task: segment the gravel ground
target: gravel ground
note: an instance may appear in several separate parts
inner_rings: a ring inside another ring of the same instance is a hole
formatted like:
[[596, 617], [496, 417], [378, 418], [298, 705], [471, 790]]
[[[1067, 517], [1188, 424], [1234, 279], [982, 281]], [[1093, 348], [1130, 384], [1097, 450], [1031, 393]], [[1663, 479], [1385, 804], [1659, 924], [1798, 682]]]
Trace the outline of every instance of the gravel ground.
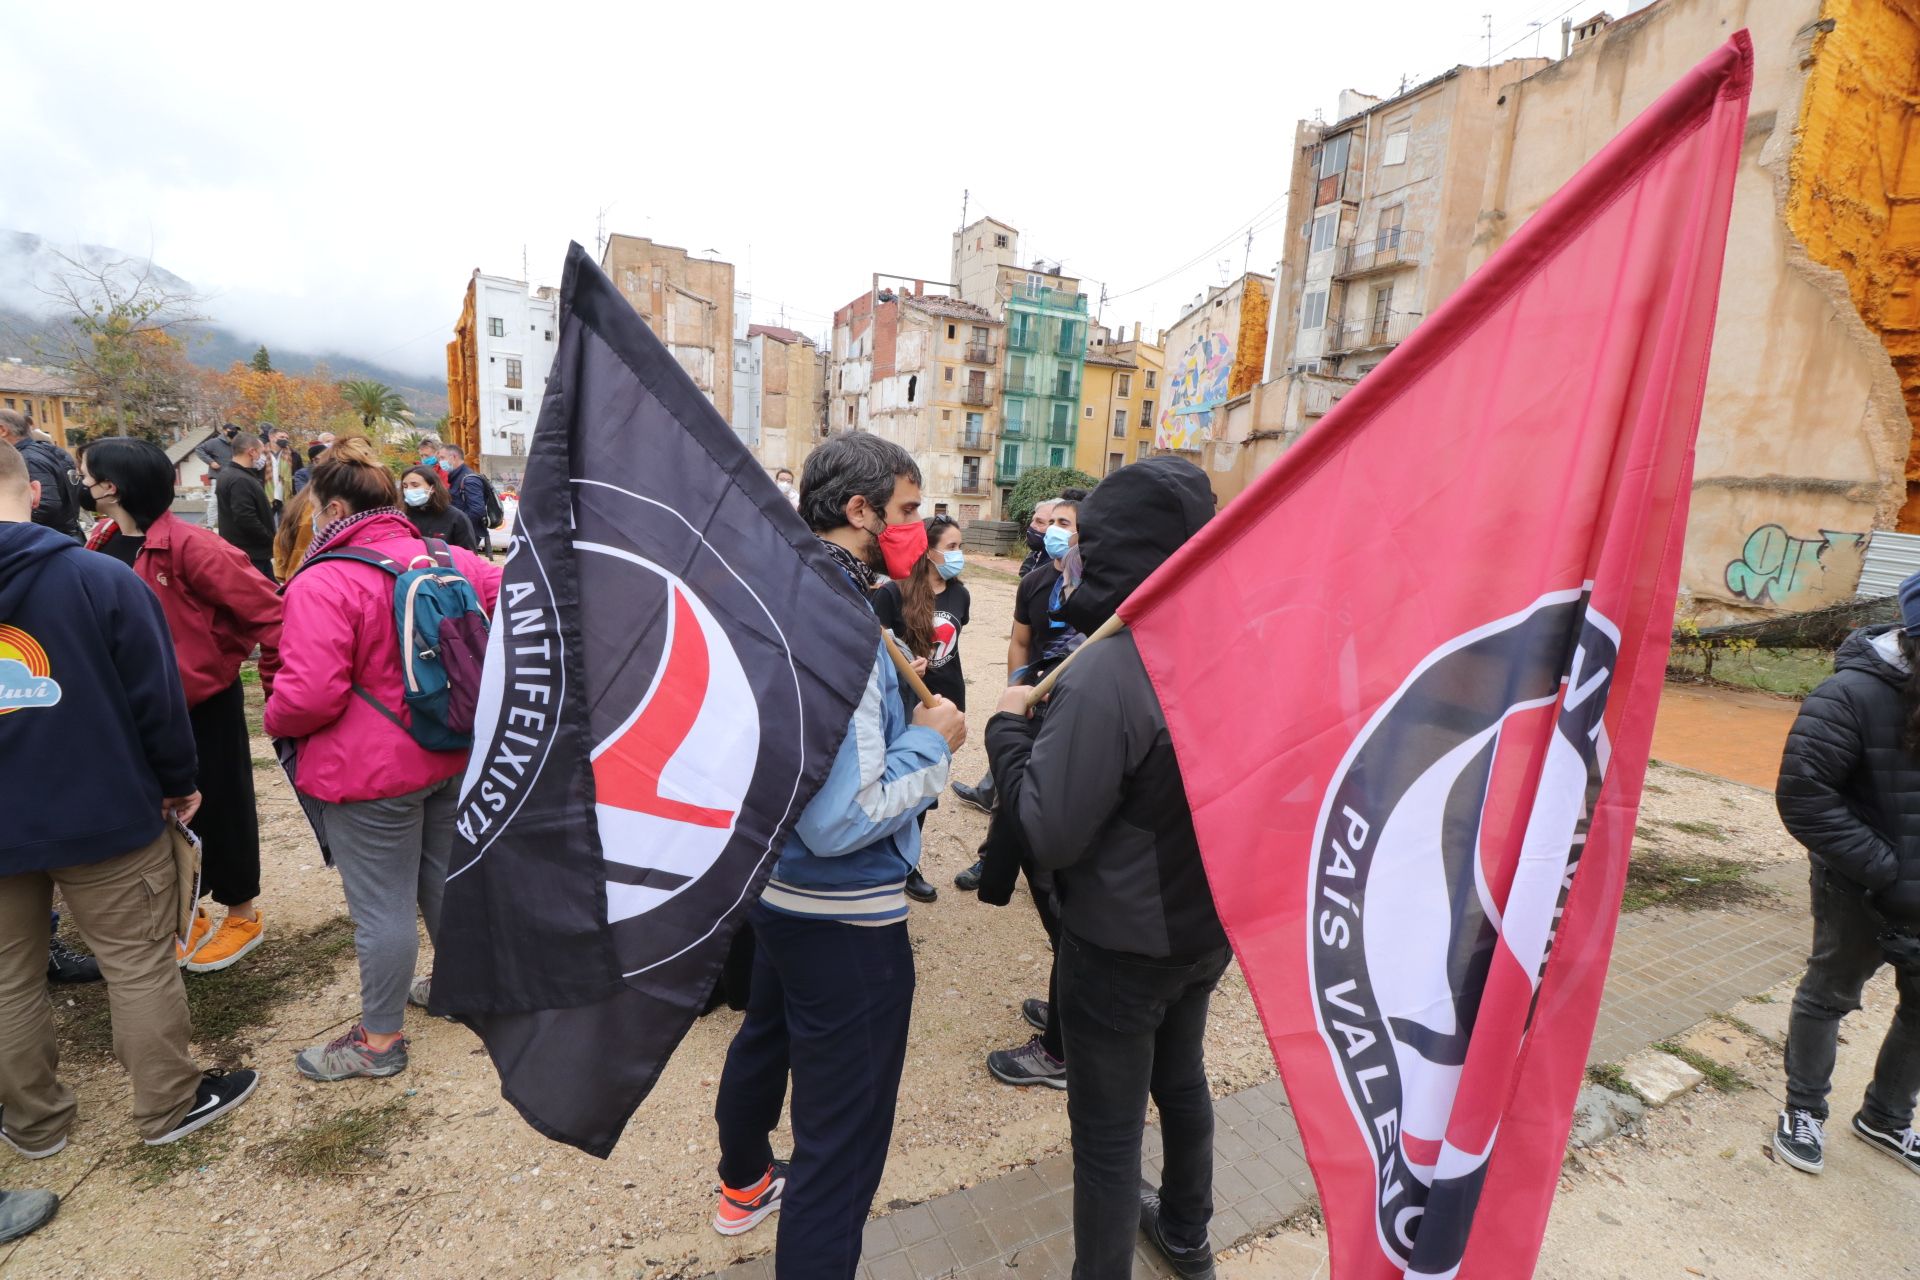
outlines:
[[[0, 1155], [0, 1186], [48, 1186], [68, 1197], [57, 1222], [0, 1255], [8, 1277], [196, 1276], [217, 1265], [229, 1274], [301, 1278], [381, 1272], [410, 1276], [538, 1275], [688, 1277], [772, 1247], [770, 1229], [728, 1242], [707, 1227], [715, 1183], [712, 1096], [739, 1015], [722, 1010], [696, 1024], [610, 1160], [601, 1162], [537, 1136], [498, 1096], [497, 1079], [473, 1035], [409, 1010], [412, 1069], [396, 1079], [313, 1086], [292, 1071], [290, 1053], [347, 1025], [357, 1012], [357, 983], [348, 964], [314, 995], [277, 1010], [269, 1026], [250, 1035], [250, 1062], [264, 1071], [258, 1094], [171, 1167], [145, 1161], [127, 1117], [127, 1080], [115, 1063], [75, 1069], [82, 1114], [65, 1153], [36, 1165]], [[913, 910], [918, 989], [892, 1152], [875, 1208], [918, 1202], [1065, 1149], [1067, 1130], [1062, 1092], [1000, 1086], [984, 1070], [984, 1054], [1025, 1040], [1019, 1001], [1045, 992], [1049, 949], [1025, 896], [998, 910], [951, 888], [984, 834], [987, 818], [950, 800], [930, 817], [923, 865], [941, 900]], [[1678, 770], [1656, 769], [1642, 822], [1664, 845], [1756, 863], [1801, 855], [1779, 829], [1766, 794]], [[337, 879], [321, 862], [265, 740], [255, 740], [266, 855], [262, 906], [272, 932], [309, 928], [345, 913]], [[972, 737], [959, 756], [954, 776], [971, 782], [985, 771], [979, 735], [998, 698], [1013, 597], [1012, 564], [988, 562], [970, 577], [975, 612], [962, 646], [969, 678]], [[305, 1126], [390, 1102], [413, 1127], [378, 1144], [363, 1169], [329, 1178], [285, 1174], [273, 1157], [276, 1145]], [[1215, 1092], [1232, 1092], [1272, 1076], [1272, 1061], [1238, 968], [1229, 970], [1214, 1003], [1207, 1044]], [[1712, 824], [1705, 832], [1675, 829], [1674, 823]]]

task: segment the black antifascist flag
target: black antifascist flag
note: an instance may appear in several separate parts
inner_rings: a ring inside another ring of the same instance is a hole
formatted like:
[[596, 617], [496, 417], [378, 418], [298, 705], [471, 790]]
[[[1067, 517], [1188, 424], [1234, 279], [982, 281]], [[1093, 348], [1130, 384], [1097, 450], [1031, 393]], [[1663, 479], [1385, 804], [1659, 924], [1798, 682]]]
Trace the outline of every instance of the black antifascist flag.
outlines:
[[605, 1157], [708, 997], [745, 908], [756, 896], [799, 814], [826, 775], [876, 656], [879, 630], [867, 606], [723, 419], [579, 245], [570, 246], [563, 280], [558, 354], [544, 396], [490, 639], [472, 757], [463, 781], [432, 986], [432, 1011], [454, 1015], [480, 1034], [501, 1076], [503, 1095], [543, 1134]]

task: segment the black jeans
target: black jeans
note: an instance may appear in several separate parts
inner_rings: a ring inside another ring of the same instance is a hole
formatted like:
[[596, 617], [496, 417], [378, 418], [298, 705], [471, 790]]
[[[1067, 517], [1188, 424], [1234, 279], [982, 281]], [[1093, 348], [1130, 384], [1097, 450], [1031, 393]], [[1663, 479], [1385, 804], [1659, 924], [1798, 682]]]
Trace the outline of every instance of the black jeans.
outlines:
[[791, 1112], [794, 1146], [776, 1241], [775, 1268], [782, 1280], [851, 1278], [858, 1267], [866, 1218], [885, 1165], [904, 1060], [915, 979], [912, 953], [905, 924], [870, 927], [784, 915], [756, 904], [748, 912], [757, 945], [746, 1017], [727, 1054], [716, 1103], [723, 1184], [742, 1188], [760, 1180], [773, 1156], [768, 1136], [778, 1123], [790, 1071], [793, 1083]]
[[261, 857], [250, 739], [242, 681], [237, 678], [230, 686], [188, 710], [198, 756], [198, 784], [203, 803], [189, 825], [202, 841], [202, 893], [225, 907], [253, 901], [260, 893]]
[[[1793, 998], [1785, 1058], [1788, 1107], [1808, 1110], [1825, 1121], [1840, 1020], [1859, 1007], [1862, 988], [1885, 960], [1876, 942], [1879, 925], [1858, 897], [1836, 886], [1829, 873], [1817, 866], [1812, 873], [1813, 947], [1808, 969]], [[1920, 976], [1897, 971], [1898, 1007], [1879, 1053], [1873, 1078], [1866, 1091], [1861, 1113], [1870, 1125], [1892, 1133], [1911, 1126], [1920, 1085]]]
[[1068, 1103], [1074, 1163], [1075, 1280], [1125, 1280], [1130, 1277], [1139, 1222], [1142, 1138], [1149, 1095], [1160, 1110], [1163, 1139], [1162, 1221], [1168, 1242], [1178, 1248], [1204, 1244], [1212, 1214], [1213, 1112], [1204, 1063], [1203, 1039], [1210, 996], [1232, 955], [1226, 947], [1197, 957], [1163, 961], [1099, 949], [1063, 930], [1057, 953], [1058, 993], [1067, 1053]]

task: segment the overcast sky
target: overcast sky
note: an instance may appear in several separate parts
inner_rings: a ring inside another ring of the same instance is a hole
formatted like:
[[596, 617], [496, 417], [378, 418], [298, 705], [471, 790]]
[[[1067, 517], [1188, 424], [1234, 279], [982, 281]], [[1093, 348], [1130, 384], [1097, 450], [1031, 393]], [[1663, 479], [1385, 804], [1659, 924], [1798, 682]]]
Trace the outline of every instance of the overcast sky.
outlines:
[[962, 206], [1015, 224], [1027, 259], [1044, 255], [1108, 293], [1107, 322], [1168, 326], [1197, 291], [1242, 269], [1271, 270], [1281, 251], [1289, 148], [1296, 119], [1333, 111], [1343, 86], [1381, 94], [1487, 55], [1485, 12], [1492, 10], [1494, 58], [1557, 52], [1561, 17], [1585, 18], [1600, 0], [1378, 0], [1368, 5], [1235, 4], [1195, 10], [1176, 4], [633, 4], [413, 5], [41, 4], [0, 0], [8, 66], [0, 227], [146, 253], [216, 297], [209, 309], [246, 338], [375, 358], [414, 375], [444, 374], [444, 349], [470, 269], [511, 276], [555, 284], [569, 239], [594, 247], [596, 223], [731, 260], [761, 322], [780, 319], [817, 337], [875, 270], [944, 279]]

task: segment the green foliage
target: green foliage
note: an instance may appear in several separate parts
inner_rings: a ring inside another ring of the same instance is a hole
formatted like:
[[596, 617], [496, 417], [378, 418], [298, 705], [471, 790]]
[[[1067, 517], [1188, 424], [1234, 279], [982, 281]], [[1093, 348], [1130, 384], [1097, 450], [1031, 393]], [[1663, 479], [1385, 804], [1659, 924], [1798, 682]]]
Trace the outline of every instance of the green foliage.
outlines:
[[1064, 489], [1074, 487], [1091, 490], [1097, 483], [1097, 478], [1071, 467], [1039, 467], [1024, 472], [1009, 496], [1005, 518], [1023, 526], [1030, 521], [1034, 507], [1042, 500], [1058, 497]]
[[1602, 1063], [1587, 1067], [1586, 1077], [1589, 1082], [1619, 1093], [1646, 1102], [1645, 1098], [1625, 1077], [1623, 1069], [1618, 1063]]
[[391, 1143], [418, 1130], [420, 1118], [409, 1113], [404, 1096], [371, 1106], [355, 1108], [296, 1130], [268, 1148], [268, 1161], [277, 1172], [301, 1177], [326, 1177], [350, 1174], [389, 1159]]
[[251, 359], [251, 367], [258, 372], [267, 373], [273, 372], [272, 362], [268, 351], [263, 345], [259, 345]]
[[1749, 901], [1765, 896], [1765, 890], [1746, 882], [1745, 878], [1751, 866], [1727, 859], [1660, 852], [1641, 846], [1635, 848], [1629, 864], [1621, 908], [1624, 913], [1658, 905], [1694, 910]]
[[1823, 649], [1787, 649], [1760, 647], [1751, 641], [1722, 643], [1713, 640], [1689, 638], [1685, 629], [1692, 624], [1683, 624], [1675, 630], [1674, 643], [1668, 662], [1668, 676], [1696, 679], [1747, 688], [1792, 697], [1804, 697], [1833, 672], [1831, 651]]
[[359, 417], [363, 426], [369, 430], [383, 422], [401, 422], [410, 417], [410, 411], [403, 397], [387, 384], [368, 379], [356, 379], [341, 382], [340, 391], [349, 406]]
[[1754, 1088], [1752, 1082], [1736, 1069], [1719, 1063], [1696, 1051], [1671, 1041], [1661, 1041], [1651, 1047], [1676, 1057], [1701, 1073], [1712, 1087], [1721, 1092], [1738, 1093]]

